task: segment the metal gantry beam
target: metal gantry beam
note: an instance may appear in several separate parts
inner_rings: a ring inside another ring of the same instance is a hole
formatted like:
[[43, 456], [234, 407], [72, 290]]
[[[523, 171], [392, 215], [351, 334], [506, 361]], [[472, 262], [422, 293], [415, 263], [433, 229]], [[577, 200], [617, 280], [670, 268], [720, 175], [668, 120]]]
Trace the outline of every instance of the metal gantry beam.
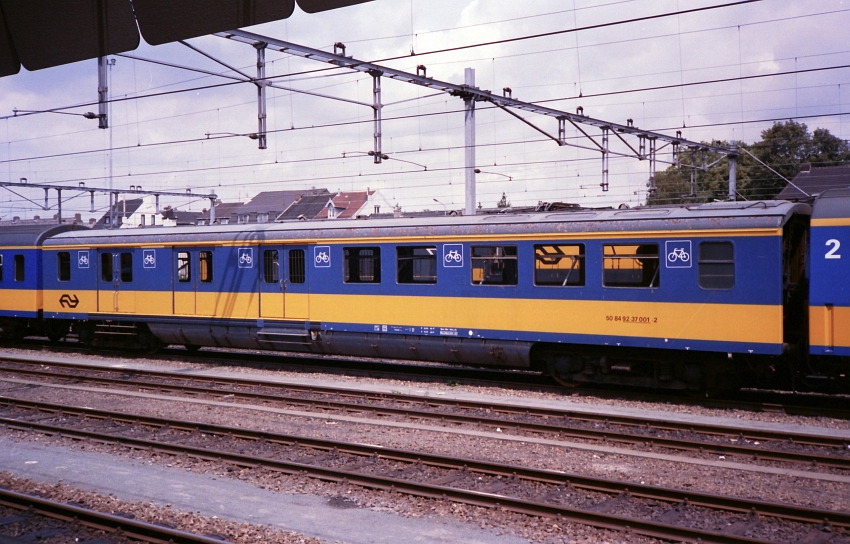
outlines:
[[252, 45], [263, 42], [270, 48], [280, 52], [336, 65], [340, 67], [366, 73], [376, 70], [382, 72], [384, 77], [429, 88], [456, 95], [471, 94], [476, 101], [486, 101], [494, 104], [557, 118], [567, 119], [575, 123], [593, 126], [599, 128], [607, 127], [611, 130], [623, 134], [654, 136], [658, 140], [669, 142], [676, 142], [686, 147], [704, 148], [709, 151], [725, 155], [731, 154], [732, 150], [726, 147], [710, 145], [685, 139], [680, 136], [674, 137], [661, 133], [643, 130], [633, 126], [614, 123], [518, 100], [508, 96], [499, 95], [467, 85], [458, 85], [364, 61], [272, 38], [241, 30], [232, 30], [213, 34], [217, 36]]
[[114, 225], [114, 210], [120, 194], [147, 195], [155, 195], [157, 212], [159, 211], [159, 196], [170, 196], [188, 198], [202, 198], [210, 200], [210, 225], [215, 221], [215, 204], [217, 197], [216, 193], [200, 194], [188, 190], [184, 193], [168, 191], [153, 191], [138, 189], [119, 191], [109, 188], [88, 187], [81, 183], [79, 186], [62, 186], [49, 184], [29, 183], [25, 181], [19, 182], [0, 182], [0, 187], [5, 188], [16, 187], [44, 189], [44, 210], [49, 210], [49, 190], [56, 190], [58, 199], [57, 206], [59, 223], [62, 221], [62, 191], [90, 192], [91, 198], [91, 207], [90, 211], [94, 212], [94, 199], [95, 193], [110, 194], [110, 225]]
[[[465, 103], [465, 118], [474, 118], [474, 113], [470, 115], [470, 103], [474, 112], [474, 101], [485, 101], [491, 103], [516, 117], [557, 142], [561, 146], [565, 145], [598, 151], [602, 156], [602, 179], [600, 186], [604, 192], [609, 189], [609, 159], [611, 155], [649, 160], [649, 172], [648, 191], [651, 196], [657, 189], [656, 184], [657, 152], [670, 145], [673, 158], [671, 164], [680, 166], [680, 151], [683, 147], [704, 157], [710, 151], [730, 160], [730, 182], [734, 185], [735, 163], [738, 153], [736, 146], [726, 147], [688, 140], [682, 137], [681, 131], [677, 131], [675, 136], [639, 129], [630, 118], [625, 125], [585, 116], [581, 107], [576, 114], [514, 99], [509, 88], [504, 88], [502, 96], [478, 88], [467, 80], [462, 86], [427, 77], [425, 67], [420, 65], [415, 74], [394, 69], [346, 56], [344, 45], [336, 44], [332, 53], [285, 41], [271, 38], [242, 30], [232, 30], [214, 35], [256, 47], [260, 43], [279, 52], [293, 55], [372, 75], [379, 93], [380, 89], [376, 73], [387, 78], [436, 90], [462, 98]], [[507, 108], [524, 111], [555, 118], [558, 122], [558, 137], [554, 137]], [[568, 122], [595, 145], [597, 149], [585, 146], [567, 143], [565, 122]], [[374, 100], [372, 107], [375, 111], [375, 163], [380, 162], [380, 103]], [[609, 141], [611, 133], [628, 148], [629, 152], [618, 152], [610, 149]], [[581, 127], [590, 126], [601, 130], [601, 143]], [[636, 150], [622, 135], [631, 135], [639, 138], [640, 150]], [[466, 150], [469, 155], [469, 125], [466, 124]], [[466, 209], [470, 208], [468, 187]], [[659, 140], [666, 143], [660, 147], [655, 144]], [[650, 142], [648, 154], [645, 145], [646, 141]], [[682, 166], [701, 167], [695, 163]]]

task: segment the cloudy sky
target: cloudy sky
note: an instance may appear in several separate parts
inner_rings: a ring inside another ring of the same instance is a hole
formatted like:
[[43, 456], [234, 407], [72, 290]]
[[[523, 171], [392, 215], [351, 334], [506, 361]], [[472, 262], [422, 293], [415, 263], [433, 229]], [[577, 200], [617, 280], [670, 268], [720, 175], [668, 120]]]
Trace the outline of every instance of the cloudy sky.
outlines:
[[[419, 0], [378, 0], [312, 16], [297, 9], [290, 19], [246, 29], [259, 34], [332, 52], [334, 42], [345, 43], [347, 55], [413, 73], [422, 64], [431, 78], [463, 84], [464, 68], [474, 68], [478, 87], [500, 93], [509, 86], [515, 98], [574, 113], [580, 105], [588, 116], [674, 135], [678, 129], [689, 140], [755, 140], [774, 120], [797, 119], [813, 128], [822, 127], [843, 138], [850, 138], [850, 68], [846, 28], [850, 28], [850, 0], [770, 0], [632, 22], [624, 21], [726, 3], [721, 0], [508, 0], [438, 2]], [[38, 111], [76, 105], [72, 112], [96, 111], [98, 63], [94, 60], [0, 78], [0, 179], [64, 185], [182, 191], [215, 192], [223, 201], [245, 201], [262, 190], [325, 188], [344, 191], [380, 189], [386, 199], [408, 210], [441, 209], [435, 198], [452, 209], [464, 208], [464, 128], [462, 99], [383, 78], [383, 103], [403, 102], [383, 108], [383, 151], [392, 158], [377, 166], [366, 154], [372, 147], [371, 107], [275, 89], [268, 89], [268, 150], [258, 150], [256, 141], [244, 136], [257, 130], [257, 89], [250, 83], [222, 85], [233, 80], [117, 56], [111, 72], [111, 130], [99, 130], [96, 121], [77, 116], [46, 114], [12, 117], [13, 109]], [[561, 201], [591, 206], [637, 204], [646, 199], [647, 161], [612, 157], [609, 192], [601, 191], [601, 154], [558, 144], [492, 105], [477, 103], [477, 201], [493, 207], [504, 192], [514, 205]], [[372, 102], [371, 77], [269, 50], [266, 71], [279, 85], [362, 102]], [[143, 43], [132, 55], [224, 74], [227, 69], [179, 43], [153, 47]], [[255, 73], [256, 54], [252, 47], [209, 35], [189, 43], [247, 73]], [[15, 194], [0, 189], [0, 218], [53, 215]], [[89, 214], [88, 194], [64, 203], [63, 212], [100, 216], [107, 205], [106, 196], [98, 198], [95, 214]], [[522, 116], [550, 134], [557, 134], [556, 120], [521, 112]], [[162, 200], [183, 208], [201, 210], [207, 201]], [[594, 146], [570, 126], [566, 134], [572, 143]], [[18, 193], [41, 204], [43, 191], [23, 192]], [[659, 154], [659, 161], [669, 161], [668, 148]]]

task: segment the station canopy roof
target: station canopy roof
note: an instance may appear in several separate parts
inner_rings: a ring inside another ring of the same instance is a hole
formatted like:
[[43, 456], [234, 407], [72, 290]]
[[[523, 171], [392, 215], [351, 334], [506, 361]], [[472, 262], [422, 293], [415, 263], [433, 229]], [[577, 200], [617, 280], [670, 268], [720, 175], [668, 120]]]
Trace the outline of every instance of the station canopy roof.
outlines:
[[157, 45], [288, 18], [293, 13], [296, 2], [304, 12], [313, 13], [359, 4], [368, 0], [0, 0], [0, 77], [17, 74], [22, 66], [31, 71], [133, 50], [140, 45], [140, 32], [148, 44]]

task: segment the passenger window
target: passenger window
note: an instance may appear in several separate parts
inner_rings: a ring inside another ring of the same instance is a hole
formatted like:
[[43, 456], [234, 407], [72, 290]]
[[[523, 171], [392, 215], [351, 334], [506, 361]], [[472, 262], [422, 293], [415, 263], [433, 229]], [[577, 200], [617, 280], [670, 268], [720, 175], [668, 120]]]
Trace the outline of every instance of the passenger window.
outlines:
[[58, 252], [57, 256], [58, 270], [58, 281], [70, 281], [71, 277], [71, 267], [70, 252]]
[[133, 278], [132, 259], [133, 255], [131, 254], [133, 253], [125, 252], [120, 254], [121, 278], [121, 282], [132, 282]]
[[23, 282], [25, 279], [25, 260], [24, 255], [19, 254], [14, 256], [14, 280], [17, 282]]
[[566, 245], [553, 245], [535, 245], [535, 273], [534, 280], [536, 286], [585, 286], [585, 248], [584, 244]]
[[627, 245], [603, 245], [603, 285], [610, 287], [632, 287], [655, 288], [660, 286], [658, 244], [642, 244], [638, 245], [631, 244]]
[[270, 284], [278, 283], [280, 279], [280, 269], [279, 254], [278, 250], [264, 250], [263, 255], [263, 283]]
[[472, 283], [476, 285], [518, 285], [517, 246], [471, 246], [471, 263]]
[[289, 250], [289, 282], [293, 284], [303, 284], [306, 280], [306, 269], [305, 252], [301, 249]]
[[113, 282], [113, 255], [110, 253], [101, 253], [101, 273], [103, 282]]
[[211, 251], [199, 251], [199, 280], [202, 282], [212, 282], [213, 276], [213, 255]]
[[734, 257], [734, 245], [730, 242], [703, 242], [699, 244], [698, 259], [698, 280], [699, 286], [705, 289], [733, 289], [735, 282]]
[[397, 279], [398, 283], [405, 284], [415, 283], [436, 284], [437, 256], [436, 246], [423, 246], [421, 247], [397, 247]]
[[3, 256], [4, 255], [0, 254], [0, 282], [2, 282], [3, 278]]
[[189, 252], [178, 252], [177, 259], [177, 276], [178, 282], [191, 282], [191, 261]]
[[367, 248], [344, 248], [344, 283], [380, 283], [381, 277], [380, 248], [376, 247], [371, 247]]

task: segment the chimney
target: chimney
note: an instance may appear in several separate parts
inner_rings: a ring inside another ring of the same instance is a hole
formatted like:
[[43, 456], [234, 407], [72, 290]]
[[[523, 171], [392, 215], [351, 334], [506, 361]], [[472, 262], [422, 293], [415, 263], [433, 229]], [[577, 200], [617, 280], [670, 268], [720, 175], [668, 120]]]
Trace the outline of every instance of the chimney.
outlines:
[[801, 172], [807, 173], [811, 173], [812, 167], [811, 163], [805, 163], [801, 164]]
[[35, 220], [39, 220], [40, 218], [40, 216], [38, 215], [36, 215], [32, 218]]
[[92, 225], [96, 223], [96, 219], [94, 218], [90, 218], [89, 220], [89, 224]]
[[75, 213], [74, 218], [74, 222], [75, 224], [82, 223], [81, 213]]
[[14, 216], [13, 218], [13, 222], [17, 222], [20, 221], [20, 217], [18, 216]]

